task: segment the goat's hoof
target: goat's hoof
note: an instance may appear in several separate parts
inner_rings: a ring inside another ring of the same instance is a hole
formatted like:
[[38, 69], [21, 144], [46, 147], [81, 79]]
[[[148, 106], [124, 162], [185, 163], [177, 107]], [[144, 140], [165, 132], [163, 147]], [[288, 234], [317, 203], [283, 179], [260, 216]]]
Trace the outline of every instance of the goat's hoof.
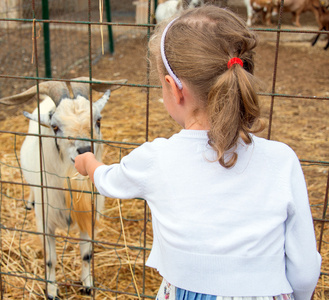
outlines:
[[[54, 296], [47, 294], [47, 299], [50, 300], [61, 300], [60, 297], [59, 292], [57, 289], [57, 294], [58, 295]], [[44, 290], [45, 295], [46, 293], [46, 291]]]
[[35, 202], [31, 202], [33, 203], [29, 203], [25, 206], [26, 210], [30, 210], [29, 211], [33, 209], [35, 206]]
[[58, 293], [58, 291], [56, 296], [47, 295], [47, 299], [50, 300], [60, 300], [60, 298]]
[[90, 296], [92, 291], [93, 290], [89, 287], [84, 287], [80, 289], [81, 294], [84, 295]]
[[50, 300], [59, 300], [61, 299], [57, 296], [53, 297], [53, 296], [48, 295], [47, 299]]

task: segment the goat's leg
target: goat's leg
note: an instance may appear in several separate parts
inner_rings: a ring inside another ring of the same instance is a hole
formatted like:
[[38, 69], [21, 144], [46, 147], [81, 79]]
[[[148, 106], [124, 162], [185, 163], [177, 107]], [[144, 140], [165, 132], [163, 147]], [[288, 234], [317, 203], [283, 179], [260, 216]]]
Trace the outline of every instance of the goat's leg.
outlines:
[[[46, 235], [44, 240], [42, 235], [41, 238], [43, 243], [45, 239], [45, 245], [44, 249], [46, 253], [44, 254], [46, 257], [46, 269], [47, 291], [47, 295], [48, 299], [55, 300], [59, 300], [58, 295], [58, 288], [56, 282], [55, 268], [56, 264], [57, 257], [56, 255], [55, 238], [51, 236]], [[39, 232], [43, 232], [43, 227], [41, 214], [37, 220], [37, 226]], [[54, 229], [49, 229], [46, 223], [45, 232], [47, 234], [53, 235], [55, 231]]]
[[[324, 50], [327, 50], [329, 47], [329, 34], [327, 34], [327, 38], [328, 40], [326, 46], [325, 45]], [[323, 26], [323, 30], [329, 31], [329, 24], [328, 22], [327, 26]]]
[[324, 50], [327, 50], [329, 47], [329, 34], [328, 36], [328, 41], [325, 47], [324, 46]]
[[247, 26], [251, 26], [252, 24], [253, 13], [253, 9], [251, 5], [250, 0], [244, 0], [247, 11], [247, 20], [246, 22]]
[[268, 25], [266, 26], [271, 26], [272, 24], [271, 18], [272, 14], [271, 7], [269, 6], [265, 8], [263, 12], [263, 24]]
[[275, 5], [272, 10], [271, 15], [272, 17], [276, 17], [278, 15], [280, 8], [280, 4], [276, 5]]
[[31, 188], [28, 200], [26, 204], [26, 209], [28, 210], [32, 210], [32, 209], [34, 206], [35, 205], [34, 200], [34, 193], [32, 188]]
[[292, 16], [292, 24], [295, 25], [296, 25], [296, 23], [297, 19], [296, 21], [297, 17], [296, 12], [291, 12]]
[[81, 232], [80, 234], [80, 238], [84, 240], [80, 242], [80, 251], [82, 260], [81, 275], [81, 280], [84, 287], [84, 292], [89, 295], [91, 292], [91, 287], [93, 287], [93, 278], [91, 272], [90, 267], [92, 256], [92, 246], [90, 242], [89, 242], [85, 240], [90, 240], [90, 239], [89, 235], [85, 232]]
[[302, 9], [298, 10], [297, 9], [295, 16], [295, 23], [294, 25], [298, 27], [301, 27], [300, 20], [300, 16], [302, 12]]
[[54, 299], [59, 300], [58, 295], [58, 288], [56, 282], [56, 278], [55, 269], [57, 257], [56, 256], [55, 238], [51, 237], [47, 237], [46, 240], [47, 245], [48, 243], [48, 247], [45, 248], [48, 249], [46, 257], [47, 265], [47, 279], [49, 282], [47, 283], [48, 299]]
[[[312, 43], [312, 47], [313, 46], [316, 44], [321, 34], [319, 32], [313, 41]], [[324, 50], [327, 50], [329, 46], [329, 33], [328, 36], [328, 43], [324, 48]], [[326, 30], [326, 28], [324, 25], [320, 30], [320, 31], [325, 30]]]
[[316, 44], [320, 36], [320, 33], [318, 33], [314, 40], [313, 39], [312, 46], [314, 46]]

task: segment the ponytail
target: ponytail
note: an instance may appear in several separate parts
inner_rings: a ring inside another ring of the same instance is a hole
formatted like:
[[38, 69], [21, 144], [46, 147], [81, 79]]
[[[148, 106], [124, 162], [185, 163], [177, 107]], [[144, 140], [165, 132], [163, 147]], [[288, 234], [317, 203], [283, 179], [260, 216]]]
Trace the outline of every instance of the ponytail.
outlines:
[[251, 74], [238, 64], [235, 64], [220, 76], [214, 84], [208, 95], [208, 103], [207, 107], [208, 111], [210, 126], [210, 130], [208, 133], [209, 143], [217, 153], [217, 158], [220, 164], [226, 168], [234, 166], [238, 157], [236, 151], [238, 139], [242, 138], [246, 144], [252, 143], [251, 134], [263, 130], [263, 123], [259, 120], [260, 112], [258, 97], [255, 91], [255, 82], [252, 74]]

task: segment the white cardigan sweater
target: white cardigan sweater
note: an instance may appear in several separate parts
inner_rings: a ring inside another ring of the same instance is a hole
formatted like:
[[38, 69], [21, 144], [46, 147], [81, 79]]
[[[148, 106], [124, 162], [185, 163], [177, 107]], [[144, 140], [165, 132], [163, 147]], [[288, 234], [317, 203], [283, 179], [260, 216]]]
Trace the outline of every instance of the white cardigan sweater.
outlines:
[[190, 291], [221, 296], [271, 296], [294, 292], [295, 300], [309, 300], [318, 280], [322, 258], [317, 251], [313, 225], [303, 173], [298, 159], [294, 152], [285, 144], [267, 140], [253, 136], [253, 143], [247, 147], [241, 140], [238, 146], [238, 162], [232, 169], [224, 169], [218, 162], [214, 162], [215, 155], [208, 143], [207, 131], [183, 130], [169, 139], [159, 138], [134, 150], [117, 164], [97, 167], [94, 175], [95, 185], [100, 193], [108, 197], [125, 199], [139, 197], [146, 199], [151, 210], [154, 239], [147, 265], [157, 269], [164, 278], [173, 285]]

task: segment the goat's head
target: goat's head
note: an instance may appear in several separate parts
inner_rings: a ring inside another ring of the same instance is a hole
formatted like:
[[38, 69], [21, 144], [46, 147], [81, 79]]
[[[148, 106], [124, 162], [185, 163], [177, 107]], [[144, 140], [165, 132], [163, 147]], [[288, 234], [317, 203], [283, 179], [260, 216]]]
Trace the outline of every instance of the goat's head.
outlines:
[[[64, 82], [52, 81], [44, 82], [22, 93], [8, 97], [0, 99], [0, 103], [11, 105], [22, 103], [32, 98], [39, 92], [40, 98], [50, 97], [54, 103], [53, 108], [40, 114], [40, 125], [48, 127], [51, 133], [56, 136], [54, 143], [62, 159], [66, 161], [66, 164], [73, 164], [75, 157], [79, 154], [92, 150], [90, 145], [94, 145], [93, 153], [97, 154], [101, 150], [99, 143], [90, 143], [91, 131], [93, 139], [101, 139], [100, 125], [101, 121], [101, 112], [108, 100], [112, 91], [121, 87], [127, 80], [121, 80], [106, 82], [93, 79], [92, 88], [99, 92], [105, 92], [101, 98], [92, 104], [92, 117], [90, 111], [91, 104], [89, 100], [90, 90], [90, 84], [81, 82]], [[31, 120], [38, 122], [39, 118], [38, 114], [32, 114], [24, 111], [24, 115]], [[83, 77], [74, 79], [81, 81], [89, 81], [89, 78]], [[67, 140], [65, 137], [71, 137]]]
[[204, 5], [204, 0], [187, 0], [187, 7], [190, 8], [194, 8], [199, 7]]

